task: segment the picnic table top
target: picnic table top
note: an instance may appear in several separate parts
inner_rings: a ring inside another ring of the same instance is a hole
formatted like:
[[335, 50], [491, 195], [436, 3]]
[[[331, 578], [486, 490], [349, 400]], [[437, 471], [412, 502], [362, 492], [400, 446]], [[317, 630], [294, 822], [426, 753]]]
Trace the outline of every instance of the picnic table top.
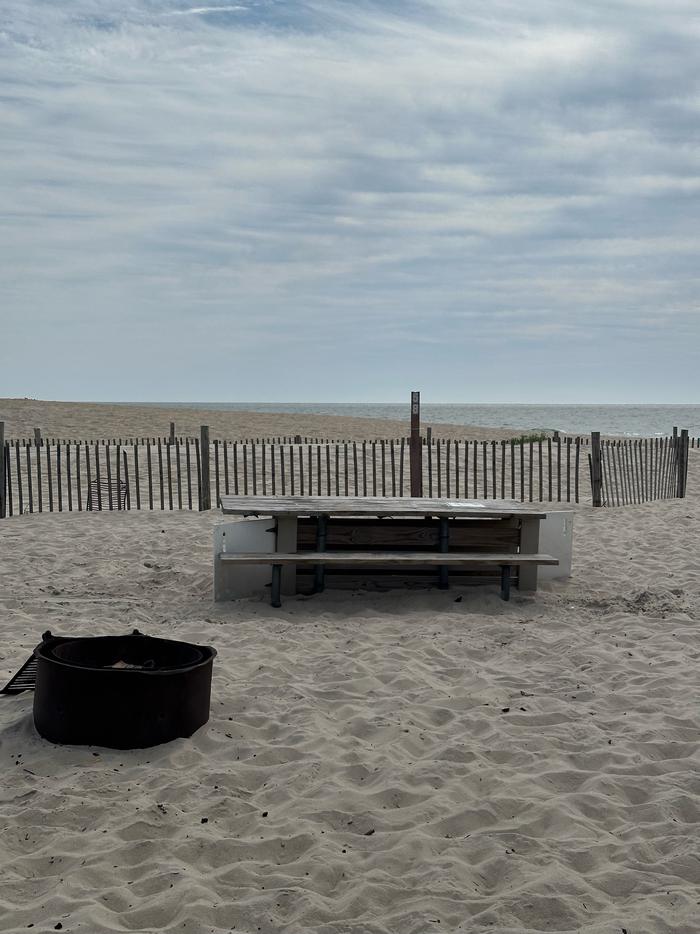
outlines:
[[325, 515], [329, 516], [418, 517], [447, 517], [500, 518], [525, 517], [544, 519], [546, 514], [531, 506], [513, 502], [503, 502], [497, 505], [494, 501], [438, 498], [382, 497], [256, 496], [222, 495], [221, 500], [222, 513], [226, 515], [258, 516], [279, 516], [292, 517]]

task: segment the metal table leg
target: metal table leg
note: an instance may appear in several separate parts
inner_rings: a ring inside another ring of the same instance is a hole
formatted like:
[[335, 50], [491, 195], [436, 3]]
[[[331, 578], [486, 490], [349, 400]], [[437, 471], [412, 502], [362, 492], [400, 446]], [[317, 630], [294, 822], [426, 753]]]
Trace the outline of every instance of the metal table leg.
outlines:
[[[449, 550], [449, 521], [446, 517], [439, 520], [439, 549], [441, 553], [447, 553]], [[439, 566], [439, 589], [448, 589], [449, 584], [448, 571], [447, 566]]]
[[[316, 548], [316, 552], [325, 552], [327, 547], [327, 516], [318, 516], [317, 521]], [[323, 565], [315, 565], [314, 588], [314, 592], [318, 593], [323, 591], [325, 585], [324, 580], [325, 574]]]
[[277, 608], [281, 607], [280, 591], [281, 583], [281, 576], [282, 566], [278, 564], [273, 564], [272, 567], [271, 592], [271, 606]]
[[511, 565], [501, 565], [501, 596], [504, 601], [509, 601], [510, 597], [511, 571]]

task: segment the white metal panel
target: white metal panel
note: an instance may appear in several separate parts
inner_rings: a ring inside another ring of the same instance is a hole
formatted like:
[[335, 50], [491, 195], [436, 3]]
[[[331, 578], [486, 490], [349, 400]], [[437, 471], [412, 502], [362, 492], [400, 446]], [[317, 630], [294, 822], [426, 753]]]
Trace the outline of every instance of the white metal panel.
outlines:
[[214, 528], [214, 588], [216, 601], [223, 601], [256, 594], [264, 594], [271, 581], [271, 566], [248, 567], [224, 564], [218, 559], [221, 553], [242, 552], [273, 553], [276, 549], [275, 521], [269, 517], [264, 519], [250, 519], [219, 524]]
[[538, 577], [540, 581], [565, 578], [571, 576], [572, 558], [574, 513], [569, 510], [547, 512], [546, 518], [540, 522], [539, 543], [539, 551], [544, 554], [548, 554], [559, 559], [559, 566], [541, 566], [538, 570]]

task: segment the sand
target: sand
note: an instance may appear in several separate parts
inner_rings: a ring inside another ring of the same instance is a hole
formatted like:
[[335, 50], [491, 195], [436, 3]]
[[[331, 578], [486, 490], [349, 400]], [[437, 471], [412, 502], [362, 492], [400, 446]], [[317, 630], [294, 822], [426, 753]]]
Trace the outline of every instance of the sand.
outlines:
[[[97, 403], [53, 402], [24, 399], [0, 399], [0, 420], [5, 422], [6, 437], [18, 438], [33, 437], [35, 427], [41, 428], [45, 437], [61, 439], [92, 439], [152, 436], [167, 436], [171, 420], [175, 422], [178, 435], [198, 435], [201, 424], [209, 425], [211, 437], [229, 440], [300, 435], [328, 439], [363, 440], [407, 436], [410, 429], [410, 411], [407, 403], [405, 421], [338, 416], [334, 417], [309, 414], [267, 413], [175, 408]], [[522, 435], [522, 429], [504, 427], [500, 429], [460, 425], [436, 424], [431, 426], [435, 437], [466, 438], [473, 440], [499, 440]]]
[[0, 698], [0, 760], [3, 770], [0, 931], [116, 932], [377, 934], [574, 932], [593, 934], [695, 934], [700, 916], [700, 733], [697, 636], [700, 599], [700, 457], [691, 451], [690, 498], [615, 510], [577, 508], [573, 577], [504, 604], [491, 589], [378, 594], [329, 592], [310, 598], [287, 598], [279, 611], [260, 598], [213, 604], [211, 541], [217, 514], [42, 514], [0, 521], [0, 674], [10, 677], [47, 628], [63, 634], [124, 633], [135, 626], [147, 633], [202, 642], [216, 646], [211, 721], [192, 738], [141, 751], [52, 746], [33, 732], [31, 694]]

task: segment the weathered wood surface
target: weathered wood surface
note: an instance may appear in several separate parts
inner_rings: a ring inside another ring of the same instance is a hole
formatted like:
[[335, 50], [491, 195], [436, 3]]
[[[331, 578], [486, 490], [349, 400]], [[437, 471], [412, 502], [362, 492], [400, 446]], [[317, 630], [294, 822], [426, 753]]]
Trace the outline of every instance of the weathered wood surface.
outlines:
[[479, 518], [505, 518], [525, 515], [542, 519], [547, 515], [517, 503], [508, 503], [501, 506], [469, 500], [453, 500], [429, 498], [389, 497], [302, 497], [282, 496], [274, 498], [260, 497], [222, 496], [221, 501], [222, 512], [227, 515], [279, 515], [302, 516], [320, 515], [347, 516], [433, 516], [440, 517], [465, 516]]
[[[365, 547], [422, 550], [437, 548], [439, 544], [440, 520], [407, 518], [392, 520], [368, 518], [361, 519], [340, 518], [328, 523], [326, 537], [326, 549], [356, 550]], [[502, 551], [517, 548], [520, 542], [519, 520], [507, 519], [477, 519], [461, 518], [452, 520], [449, 527], [449, 547], [451, 551], [462, 550]], [[300, 518], [297, 523], [297, 549], [302, 550], [316, 550], [317, 520], [312, 518]]]
[[558, 559], [546, 554], [480, 553], [469, 554], [465, 553], [416, 552], [400, 553], [391, 551], [371, 552], [315, 552], [269, 553], [223, 553], [218, 556], [221, 561], [228, 563], [248, 564], [293, 565], [297, 564], [316, 565], [380, 565], [384, 566], [413, 565], [447, 565], [458, 566], [481, 565], [509, 565], [513, 566], [534, 565], [558, 565]]

